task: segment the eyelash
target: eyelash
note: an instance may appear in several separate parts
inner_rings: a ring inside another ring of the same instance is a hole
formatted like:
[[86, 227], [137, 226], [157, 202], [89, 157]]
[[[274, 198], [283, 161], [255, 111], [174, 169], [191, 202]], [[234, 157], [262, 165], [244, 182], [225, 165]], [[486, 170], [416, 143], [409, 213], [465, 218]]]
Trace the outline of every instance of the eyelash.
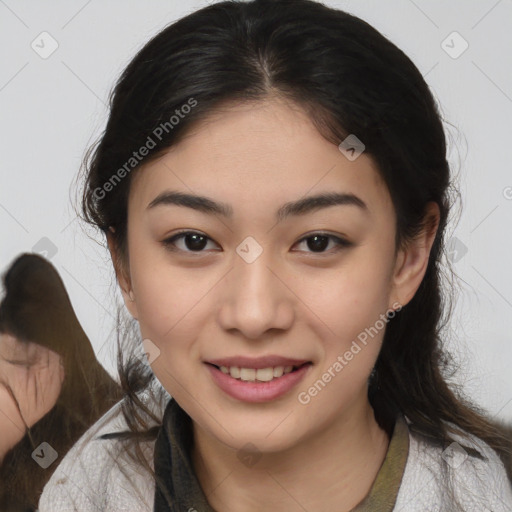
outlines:
[[[315, 232], [300, 239], [297, 243], [301, 243], [311, 238], [318, 236], [329, 238], [335, 242], [337, 246], [329, 251], [318, 252], [310, 251], [306, 251], [307, 253], [321, 256], [327, 254], [336, 253], [346, 248], [353, 246], [353, 243], [339, 237], [323, 232]], [[168, 250], [194, 254], [201, 254], [204, 250], [199, 251], [183, 250], [175, 247], [175, 242], [180, 239], [182, 239], [187, 235], [199, 235], [204, 237], [208, 240], [213, 240], [202, 233], [194, 231], [182, 231], [169, 238], [162, 241], [162, 243]]]

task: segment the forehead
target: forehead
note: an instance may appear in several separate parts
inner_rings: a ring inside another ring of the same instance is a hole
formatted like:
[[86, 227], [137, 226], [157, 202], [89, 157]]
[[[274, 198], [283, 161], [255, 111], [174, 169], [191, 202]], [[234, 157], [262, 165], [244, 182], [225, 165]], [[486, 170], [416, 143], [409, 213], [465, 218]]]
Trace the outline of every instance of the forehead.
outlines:
[[0, 333], [0, 356], [8, 358], [16, 356], [33, 355], [39, 352], [43, 348], [32, 342], [21, 341], [12, 335], [7, 333]]
[[364, 153], [353, 161], [348, 160], [335, 145], [322, 136], [304, 111], [299, 106], [283, 100], [272, 100], [234, 105], [217, 110], [206, 119], [196, 124], [183, 139], [159, 158], [138, 170], [133, 177], [130, 201], [132, 207], [144, 209], [154, 197], [166, 189], [176, 189], [217, 198], [230, 204], [261, 205], [295, 199], [317, 192], [331, 191], [353, 193], [362, 198], [373, 211], [378, 212], [391, 206], [388, 191], [372, 158]]

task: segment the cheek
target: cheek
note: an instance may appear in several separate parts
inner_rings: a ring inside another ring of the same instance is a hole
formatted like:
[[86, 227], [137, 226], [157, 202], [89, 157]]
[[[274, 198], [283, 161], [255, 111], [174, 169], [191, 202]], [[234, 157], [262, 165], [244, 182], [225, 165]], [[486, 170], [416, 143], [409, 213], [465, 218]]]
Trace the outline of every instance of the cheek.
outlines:
[[169, 258], [165, 251], [137, 226], [133, 226], [129, 234], [130, 274], [131, 281], [136, 298], [137, 315], [143, 337], [162, 341], [187, 310], [191, 308], [196, 298], [196, 288], [188, 282], [187, 275], [169, 264]]
[[303, 393], [301, 403], [306, 404], [310, 400], [315, 402], [318, 408], [327, 407], [334, 402], [339, 404], [346, 403], [365, 392], [367, 380], [378, 356], [387, 324], [384, 316], [388, 308], [391, 256], [380, 253], [374, 248], [368, 246], [346, 258], [343, 265], [334, 271], [325, 274], [317, 273], [316, 279], [303, 279], [299, 292], [311, 313], [310, 318], [311, 324], [322, 341], [322, 354], [318, 370], [301, 389]]
[[387, 323], [382, 319], [386, 312], [388, 303], [389, 281], [384, 268], [360, 266], [355, 264], [345, 268], [329, 280], [321, 283], [316, 292], [307, 295], [306, 288], [302, 291], [306, 303], [314, 314], [310, 315], [311, 323], [322, 341], [322, 353], [318, 368], [302, 386], [297, 397], [300, 404], [312, 406], [319, 416], [332, 417], [340, 407], [348, 407], [367, 394], [366, 386], [368, 378], [379, 354]]
[[134, 287], [137, 291], [137, 307], [138, 319], [141, 335], [145, 345], [145, 350], [149, 351], [150, 363], [154, 374], [166, 390], [178, 400], [187, 400], [187, 393], [183, 394], [185, 389], [195, 392], [193, 373], [189, 367], [189, 362], [197, 360], [196, 348], [194, 342], [202, 325], [198, 317], [200, 310], [200, 286], [189, 285], [179, 272], [147, 265], [135, 274]]
[[371, 254], [372, 251], [361, 251], [352, 255], [339, 268], [327, 272], [312, 274], [302, 279], [297, 293], [312, 312], [327, 325], [333, 335], [345, 339], [349, 336], [355, 336], [362, 330], [374, 324], [387, 309], [391, 285], [388, 262]]
[[154, 337], [159, 343], [165, 343], [167, 339], [177, 339], [177, 333], [181, 333], [185, 327], [190, 324], [190, 320], [194, 314], [201, 297], [201, 283], [191, 283], [178, 272], [172, 272], [169, 268], [160, 270], [156, 267], [150, 268], [149, 266], [136, 274], [134, 281], [134, 289], [136, 289], [138, 318], [143, 336], [150, 338]]
[[166, 382], [166, 375], [181, 375], [182, 379], [189, 362], [196, 361], [200, 356], [195, 341], [199, 338], [213, 306], [211, 300], [218, 277], [205, 270], [179, 268], [170, 264], [164, 252], [163, 256], [159, 254], [130, 259], [130, 267], [132, 282], [136, 295], [138, 320], [142, 338], [150, 340], [150, 345], [160, 357], [152, 363], [153, 370], [162, 383]]

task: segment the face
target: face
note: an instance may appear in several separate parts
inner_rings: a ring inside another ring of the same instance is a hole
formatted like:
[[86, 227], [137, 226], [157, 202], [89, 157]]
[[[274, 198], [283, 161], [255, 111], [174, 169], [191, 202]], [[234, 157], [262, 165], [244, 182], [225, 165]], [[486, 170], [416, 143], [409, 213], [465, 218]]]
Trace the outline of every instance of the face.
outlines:
[[[133, 176], [128, 207], [128, 266], [120, 280], [130, 312], [138, 319], [156, 377], [201, 430], [234, 449], [252, 442], [262, 453], [286, 449], [340, 422], [349, 422], [368, 407], [367, 381], [379, 352], [385, 329], [385, 313], [406, 303], [422, 279], [404, 276], [406, 256], [395, 252], [395, 214], [390, 195], [371, 158], [364, 153], [351, 162], [337, 147], [323, 138], [299, 107], [271, 100], [260, 103], [234, 107], [197, 126], [194, 132], [158, 160], [152, 162]], [[207, 203], [198, 199], [181, 199], [172, 193], [209, 198]], [[331, 200], [309, 201], [314, 195], [331, 194]]]
[[56, 404], [60, 394], [65, 376], [64, 366], [60, 355], [46, 347], [33, 342], [21, 341], [8, 333], [0, 333], [0, 413], [9, 419], [9, 428], [17, 427], [17, 431], [22, 437], [25, 431], [25, 425], [30, 428], [51, 410]]

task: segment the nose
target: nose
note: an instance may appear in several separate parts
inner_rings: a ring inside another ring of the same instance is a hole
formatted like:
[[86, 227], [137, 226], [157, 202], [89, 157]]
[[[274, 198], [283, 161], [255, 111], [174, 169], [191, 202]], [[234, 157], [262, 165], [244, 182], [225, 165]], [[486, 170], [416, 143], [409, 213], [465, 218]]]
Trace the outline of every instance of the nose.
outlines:
[[221, 287], [222, 291], [218, 313], [220, 326], [227, 331], [239, 331], [245, 338], [254, 339], [264, 337], [265, 333], [274, 329], [283, 330], [290, 328], [294, 320], [294, 295], [290, 289], [284, 275], [275, 267], [271, 268], [264, 252], [251, 264], [236, 256], [233, 270], [227, 274]]

